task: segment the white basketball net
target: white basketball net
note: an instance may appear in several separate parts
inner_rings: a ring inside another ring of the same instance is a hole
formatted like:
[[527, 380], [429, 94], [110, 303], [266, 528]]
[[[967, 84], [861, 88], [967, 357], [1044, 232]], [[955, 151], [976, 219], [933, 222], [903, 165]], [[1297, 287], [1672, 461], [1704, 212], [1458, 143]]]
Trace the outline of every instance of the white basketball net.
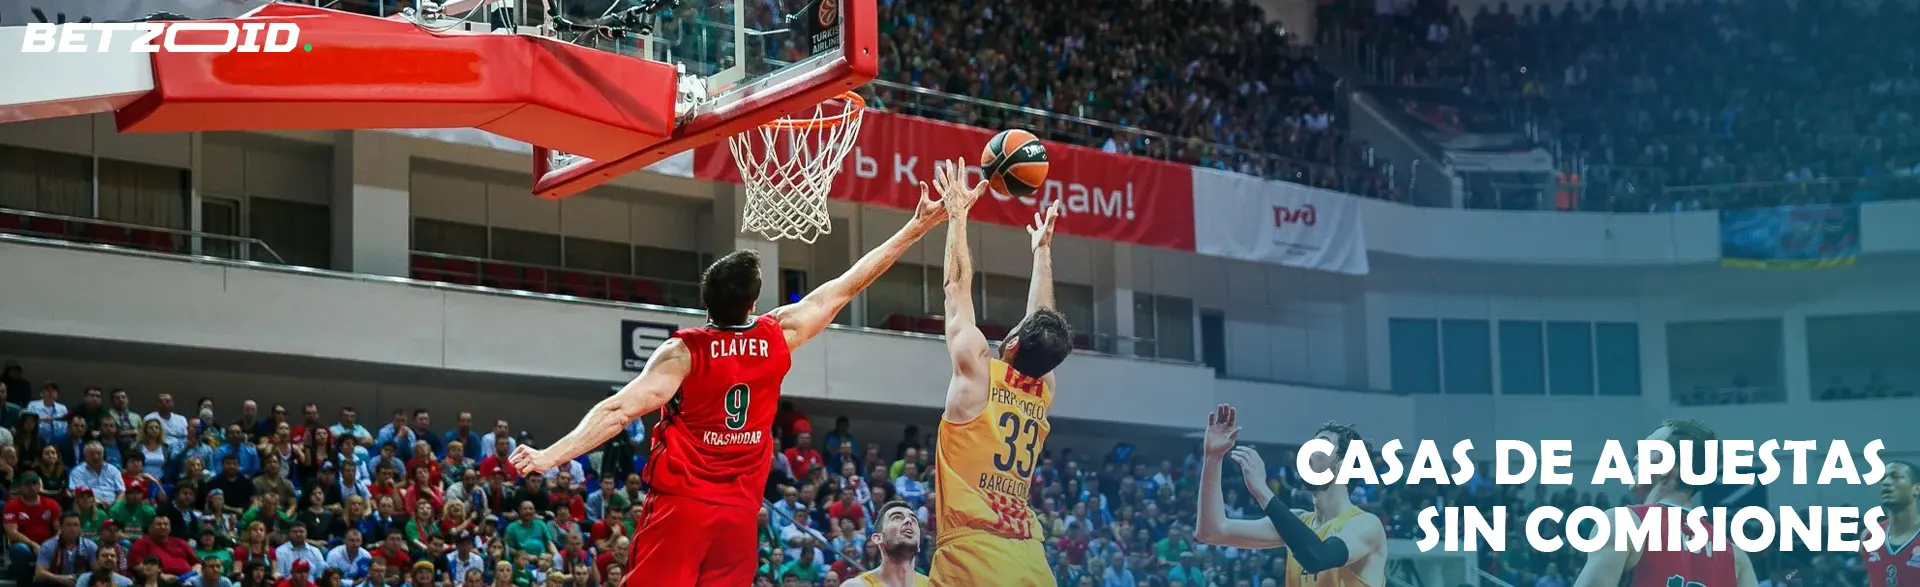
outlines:
[[812, 117], [787, 117], [730, 138], [730, 148], [747, 190], [742, 222], [742, 232], [753, 232], [769, 239], [793, 239], [808, 243], [831, 231], [831, 221], [826, 205], [828, 193], [845, 157], [851, 151], [859, 132], [865, 105], [853, 100], [835, 99], [816, 106]]

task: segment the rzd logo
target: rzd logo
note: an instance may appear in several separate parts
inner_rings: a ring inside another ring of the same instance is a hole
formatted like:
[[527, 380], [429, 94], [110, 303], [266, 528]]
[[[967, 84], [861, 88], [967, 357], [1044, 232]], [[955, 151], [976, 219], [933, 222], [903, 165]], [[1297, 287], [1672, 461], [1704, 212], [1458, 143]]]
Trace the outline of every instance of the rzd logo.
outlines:
[[23, 53], [99, 53], [116, 52], [153, 53], [164, 47], [167, 52], [190, 53], [287, 53], [299, 46], [300, 29], [297, 24], [254, 22], [239, 24], [228, 22], [185, 22], [96, 23], [31, 23], [27, 25], [21, 49]]

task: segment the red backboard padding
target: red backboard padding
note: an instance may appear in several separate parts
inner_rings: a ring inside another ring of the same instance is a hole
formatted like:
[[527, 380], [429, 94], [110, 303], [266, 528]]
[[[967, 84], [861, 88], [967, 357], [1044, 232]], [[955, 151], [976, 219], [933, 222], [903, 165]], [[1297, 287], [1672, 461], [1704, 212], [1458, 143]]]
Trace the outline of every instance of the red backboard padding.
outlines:
[[[673, 137], [673, 105], [677, 74], [672, 66], [533, 36], [430, 32], [410, 23], [300, 5], [274, 3], [234, 20], [298, 23], [301, 43], [313, 48], [285, 53], [155, 53], [154, 60], [155, 91], [116, 113], [119, 129], [130, 132], [334, 129], [477, 128], [513, 139], [596, 158], [620, 158]], [[221, 33], [180, 31], [180, 37]]]

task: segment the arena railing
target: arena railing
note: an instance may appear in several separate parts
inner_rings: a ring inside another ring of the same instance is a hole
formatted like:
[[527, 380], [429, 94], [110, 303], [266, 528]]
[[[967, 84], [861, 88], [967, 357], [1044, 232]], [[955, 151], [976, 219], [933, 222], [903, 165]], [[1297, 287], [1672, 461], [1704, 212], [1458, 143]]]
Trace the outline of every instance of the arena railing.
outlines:
[[[131, 256], [191, 262], [356, 281], [392, 283], [579, 304], [591, 304], [702, 317], [705, 313], [698, 308], [697, 285], [673, 282], [693, 288], [693, 304], [678, 306], [640, 300], [620, 301], [529, 290], [490, 287], [477, 280], [472, 284], [421, 278], [355, 273], [291, 265], [261, 239], [146, 226], [46, 213], [0, 208], [0, 242], [114, 253]], [[1079, 349], [1083, 353], [1157, 363], [1194, 365], [1197, 361], [1118, 352], [1119, 342], [1154, 342], [1148, 338], [1107, 334], [1091, 334], [1097, 342]], [[167, 236], [148, 245], [129, 239], [101, 239], [66, 227], [77, 225], [124, 229], [129, 235], [151, 233]], [[941, 340], [942, 335], [835, 323], [829, 327], [837, 330], [900, 337]], [[635, 281], [651, 279], [638, 276], [622, 276]]]
[[261, 239], [136, 224], [43, 212], [4, 208], [0, 208], [0, 232], [107, 247], [133, 249], [164, 253], [205, 256], [240, 261], [259, 261], [285, 265], [284, 259]]
[[1787, 393], [1783, 386], [1695, 386], [1685, 389], [1676, 388], [1672, 390], [1671, 402], [1676, 406], [1691, 407], [1726, 405], [1737, 405], [1785, 402]]
[[1920, 198], [1920, 175], [1889, 175], [1863, 178], [1826, 178], [1802, 181], [1782, 181], [1667, 187], [1659, 191], [1667, 202], [1685, 204], [1697, 203], [1704, 209], [1758, 208], [1802, 204], [1915, 200]]
[[[438, 253], [414, 250], [410, 252], [410, 275], [414, 278], [429, 281], [613, 301], [653, 304], [683, 308], [701, 308], [698, 283], [657, 278], [630, 273], [615, 273]], [[1162, 356], [1153, 338], [1093, 332], [1077, 334], [1074, 344], [1077, 349], [1111, 355], [1192, 364], [1193, 359], [1173, 356]], [[876, 316], [869, 314], [867, 322], [890, 332], [944, 335], [938, 316], [921, 314]], [[997, 341], [1004, 337], [1007, 326], [982, 323], [989, 339]], [[1122, 352], [1124, 343], [1130, 344], [1131, 352]], [[939, 291], [922, 292], [937, 296]]]
[[411, 273], [414, 278], [450, 283], [547, 293], [571, 292], [574, 296], [617, 301], [633, 301], [691, 308], [701, 307], [698, 283], [658, 278], [629, 273], [614, 273], [429, 252], [411, 251]]
[[1749, 209], [1804, 204], [1920, 200], [1920, 175], [1903, 175], [1715, 184], [1667, 185], [1670, 175], [1663, 169], [1638, 166], [1577, 165], [1568, 168], [1578, 172], [1578, 182], [1537, 185], [1469, 185], [1468, 208], [1490, 209], [1551, 210], [1556, 191], [1569, 191], [1578, 194], [1578, 211], [1621, 213], [1667, 213], [1704, 210]]
[[989, 129], [1016, 127], [1029, 129], [1045, 139], [1101, 149], [1111, 141], [1119, 153], [1241, 173], [1364, 194], [1368, 180], [1381, 171], [1379, 166], [1363, 167], [1343, 166], [1260, 152], [1192, 138], [1179, 137], [1105, 121], [949, 93], [882, 79], [872, 81], [862, 92], [875, 109]]

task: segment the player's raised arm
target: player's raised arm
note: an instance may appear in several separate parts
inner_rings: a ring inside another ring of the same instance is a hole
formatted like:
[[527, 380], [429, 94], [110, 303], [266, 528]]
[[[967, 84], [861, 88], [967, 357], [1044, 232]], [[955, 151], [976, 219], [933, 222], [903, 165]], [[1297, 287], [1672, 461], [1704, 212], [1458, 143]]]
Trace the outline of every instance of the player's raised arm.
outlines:
[[1284, 546], [1284, 542], [1271, 525], [1263, 521], [1229, 519], [1225, 513], [1221, 468], [1228, 452], [1234, 447], [1239, 429], [1234, 408], [1221, 403], [1210, 416], [1203, 443], [1203, 465], [1195, 539], [1212, 545], [1251, 549], [1266, 549]]
[[1733, 553], [1735, 557], [1735, 579], [1736, 587], [1758, 587], [1758, 582], [1755, 570], [1749, 555], [1745, 551], [1734, 549]]
[[935, 169], [935, 186], [948, 213], [948, 229], [943, 266], [943, 285], [945, 301], [945, 333], [954, 372], [947, 397], [945, 419], [956, 422], [971, 421], [986, 406], [989, 343], [976, 325], [972, 295], [973, 268], [966, 235], [967, 217], [971, 208], [986, 191], [985, 180], [971, 188], [966, 187], [964, 159]]
[[[1062, 210], [1062, 200], [1056, 199], [1049, 207], [1035, 214], [1033, 224], [1027, 227], [1034, 256], [1030, 287], [1025, 316], [1031, 316], [1043, 309], [1056, 309], [1051, 258], [1051, 241], [1057, 220]], [[1043, 377], [1049, 385], [1055, 384], [1055, 373], [1049, 372]]]
[[1301, 518], [1304, 512], [1287, 507], [1266, 483], [1266, 465], [1255, 449], [1243, 446], [1231, 449], [1229, 455], [1240, 468], [1247, 488], [1266, 516], [1270, 534], [1288, 547], [1290, 556], [1308, 573], [1317, 573], [1329, 570], [1364, 565], [1373, 555], [1385, 553], [1385, 528], [1376, 516], [1365, 514], [1351, 517], [1337, 534], [1323, 538]]
[[565, 463], [597, 447], [624, 430], [628, 423], [661, 407], [675, 395], [691, 367], [691, 354], [679, 338], [670, 338], [655, 351], [641, 374], [614, 394], [596, 404], [572, 431], [543, 450], [536, 450], [525, 444], [520, 445], [511, 456], [511, 463], [524, 474], [540, 473]]
[[927, 184], [921, 183], [921, 196], [912, 216], [906, 224], [878, 247], [863, 256], [843, 274], [823, 284], [795, 303], [779, 307], [770, 312], [780, 323], [789, 347], [797, 348], [822, 332], [843, 308], [895, 264], [910, 247], [946, 217], [947, 213], [941, 203], [930, 199]]

